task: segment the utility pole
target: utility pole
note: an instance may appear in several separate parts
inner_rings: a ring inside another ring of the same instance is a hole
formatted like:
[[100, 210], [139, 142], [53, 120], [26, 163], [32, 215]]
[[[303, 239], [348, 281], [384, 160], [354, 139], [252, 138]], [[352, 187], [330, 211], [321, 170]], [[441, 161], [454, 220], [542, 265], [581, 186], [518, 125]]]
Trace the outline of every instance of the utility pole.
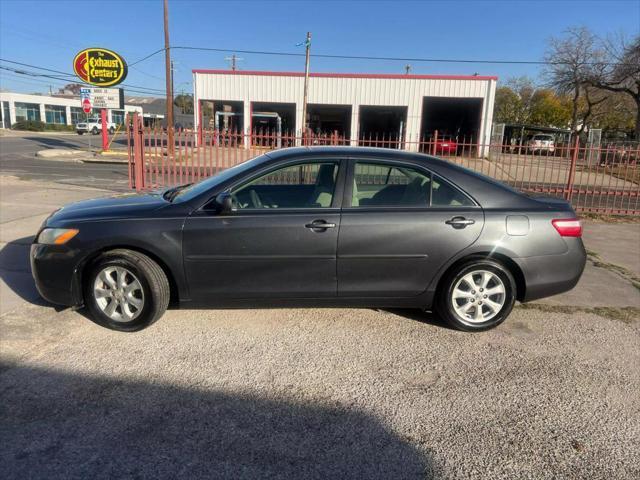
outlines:
[[406, 64], [404, 68], [405, 68], [405, 73], [407, 76], [410, 72], [412, 67], [410, 64]]
[[164, 26], [165, 48], [165, 60], [166, 92], [167, 131], [168, 136], [167, 140], [168, 154], [173, 154], [175, 145], [173, 127], [174, 129], [173, 108], [173, 71], [170, 53], [169, 31], [168, 18], [168, 0], [164, 0]]
[[225, 57], [225, 61], [230, 62], [231, 70], [236, 72], [237, 68], [237, 62], [241, 61], [244, 59], [239, 57], [238, 57], [234, 54], [230, 57]]
[[303, 100], [302, 127], [303, 140], [306, 136], [307, 122], [307, 107], [308, 91], [309, 71], [310, 55], [311, 33], [307, 31], [307, 35], [305, 44], [306, 48], [305, 65], [304, 87]]

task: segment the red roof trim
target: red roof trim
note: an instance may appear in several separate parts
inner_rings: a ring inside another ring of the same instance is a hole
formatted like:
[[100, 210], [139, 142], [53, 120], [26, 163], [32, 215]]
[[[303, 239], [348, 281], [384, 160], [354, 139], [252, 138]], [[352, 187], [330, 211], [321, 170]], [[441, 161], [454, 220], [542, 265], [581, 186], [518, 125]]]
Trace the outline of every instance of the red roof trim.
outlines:
[[[326, 78], [355, 78], [378, 79], [421, 79], [444, 80], [498, 80], [498, 76], [452, 75], [425, 75], [403, 74], [370, 74], [348, 73], [328, 73], [312, 72], [309, 77]], [[193, 69], [191, 73], [204, 74], [246, 75], [259, 76], [274, 76], [297, 77], [303, 77], [305, 73], [301, 72], [267, 71], [229, 70], [202, 69]]]

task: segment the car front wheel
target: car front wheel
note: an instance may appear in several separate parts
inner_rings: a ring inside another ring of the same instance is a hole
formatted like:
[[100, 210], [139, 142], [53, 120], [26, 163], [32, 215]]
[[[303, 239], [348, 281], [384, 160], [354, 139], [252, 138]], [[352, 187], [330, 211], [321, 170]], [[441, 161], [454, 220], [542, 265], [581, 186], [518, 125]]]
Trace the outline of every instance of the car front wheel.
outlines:
[[146, 255], [131, 250], [119, 249], [101, 254], [92, 264], [84, 280], [84, 296], [85, 304], [93, 321], [100, 325], [114, 330], [131, 332], [143, 329], [152, 324], [162, 316], [168, 307], [170, 295], [170, 289], [167, 277], [161, 267]]
[[448, 272], [444, 279], [436, 301], [437, 312], [453, 327], [465, 331], [480, 331], [492, 328], [503, 322], [510, 313], [515, 303], [516, 291], [515, 281], [510, 271], [497, 261], [486, 259], [473, 259]]

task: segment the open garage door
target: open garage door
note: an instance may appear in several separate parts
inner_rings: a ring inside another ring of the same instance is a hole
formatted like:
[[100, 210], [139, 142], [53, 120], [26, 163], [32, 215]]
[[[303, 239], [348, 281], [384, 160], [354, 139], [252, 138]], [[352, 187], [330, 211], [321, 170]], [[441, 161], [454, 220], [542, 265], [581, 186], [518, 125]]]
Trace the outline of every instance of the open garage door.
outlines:
[[359, 113], [359, 145], [366, 146], [372, 146], [390, 148], [403, 148], [404, 135], [406, 127], [407, 113], [407, 106], [360, 106]]
[[308, 104], [308, 127], [313, 137], [313, 144], [343, 144], [350, 139], [351, 129], [352, 107], [347, 105]]
[[210, 100], [201, 100], [200, 106], [201, 122], [201, 126], [205, 129], [217, 130], [221, 132], [228, 132], [234, 134], [242, 134], [244, 126], [244, 106], [242, 101]]
[[291, 146], [295, 145], [295, 119], [296, 121], [295, 103], [265, 102], [251, 102], [251, 145], [274, 148], [279, 148]]
[[483, 100], [479, 98], [423, 97], [421, 128], [421, 140], [430, 141], [437, 130], [439, 139], [452, 139], [461, 144], [476, 144], [481, 137], [480, 130]]
[[277, 124], [280, 123], [281, 127], [281, 134], [289, 136], [294, 135], [295, 129], [295, 103], [256, 102], [251, 102], [251, 109], [252, 114], [251, 125], [252, 133], [264, 133], [271, 132], [273, 135], [277, 130]]

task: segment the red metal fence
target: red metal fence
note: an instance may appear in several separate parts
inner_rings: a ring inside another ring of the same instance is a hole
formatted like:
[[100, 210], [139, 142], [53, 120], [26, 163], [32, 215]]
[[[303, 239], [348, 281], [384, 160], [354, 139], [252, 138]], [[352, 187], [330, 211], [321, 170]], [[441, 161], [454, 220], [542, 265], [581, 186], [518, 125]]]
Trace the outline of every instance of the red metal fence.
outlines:
[[256, 131], [250, 134], [210, 130], [175, 130], [173, 147], [167, 143], [166, 130], [143, 127], [140, 117], [134, 116], [132, 123], [128, 125], [129, 176], [131, 189], [144, 190], [198, 181], [270, 150], [298, 145], [345, 145], [383, 147], [428, 153], [494, 178], [525, 192], [554, 195], [569, 200], [577, 211], [616, 214], [640, 215], [640, 143], [615, 145], [607, 144], [601, 147], [580, 145], [577, 140], [572, 144], [556, 144], [553, 148], [537, 149], [526, 146], [476, 143], [448, 138], [439, 138], [436, 131], [431, 137], [414, 139], [383, 135], [360, 135], [359, 140], [348, 140], [337, 135], [305, 136]]

